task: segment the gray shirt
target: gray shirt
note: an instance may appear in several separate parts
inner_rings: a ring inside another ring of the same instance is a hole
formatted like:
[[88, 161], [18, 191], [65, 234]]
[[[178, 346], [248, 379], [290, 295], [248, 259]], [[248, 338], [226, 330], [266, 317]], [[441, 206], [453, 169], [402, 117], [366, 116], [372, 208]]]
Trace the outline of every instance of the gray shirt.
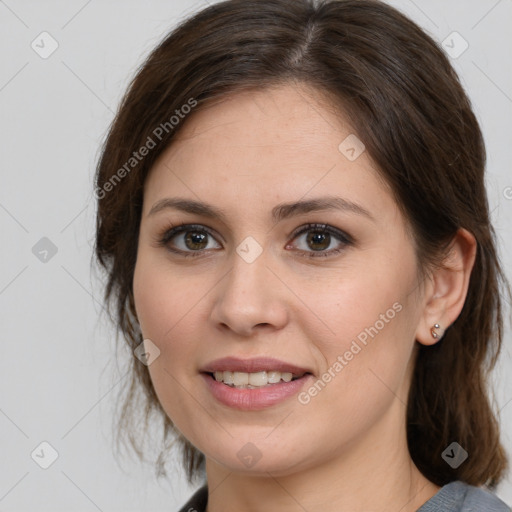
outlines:
[[511, 508], [496, 496], [490, 492], [481, 488], [469, 485], [460, 481], [454, 481], [444, 486], [429, 500], [424, 505], [419, 508], [417, 512], [485, 512], [510, 512]]
[[[454, 481], [444, 486], [430, 499], [419, 508], [416, 512], [511, 512], [512, 509], [496, 496], [490, 492], [478, 487], [472, 486], [460, 481]], [[205, 512], [208, 494], [207, 484], [200, 488], [180, 510], [179, 512]]]

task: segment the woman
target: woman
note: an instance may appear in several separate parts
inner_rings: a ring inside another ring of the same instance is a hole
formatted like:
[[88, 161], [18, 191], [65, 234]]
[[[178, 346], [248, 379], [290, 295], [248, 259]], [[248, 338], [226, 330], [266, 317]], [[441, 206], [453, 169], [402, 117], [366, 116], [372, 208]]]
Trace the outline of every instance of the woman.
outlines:
[[116, 323], [134, 353], [132, 379], [120, 426], [129, 433], [129, 415], [137, 389], [144, 391], [146, 423], [153, 410], [163, 416], [165, 440], [178, 439], [190, 482], [206, 475], [206, 482], [181, 510], [320, 510], [353, 511], [510, 510], [491, 491], [504, 476], [508, 463], [500, 441], [499, 424], [487, 397], [486, 378], [500, 351], [502, 327], [500, 284], [507, 285], [498, 261], [484, 185], [485, 151], [482, 136], [468, 99], [450, 63], [431, 38], [396, 10], [375, 0], [279, 0], [227, 1], [208, 7], [180, 25], [149, 56], [127, 91], [103, 148], [96, 179], [98, 203], [96, 254], [107, 273], [106, 300], [116, 305]]

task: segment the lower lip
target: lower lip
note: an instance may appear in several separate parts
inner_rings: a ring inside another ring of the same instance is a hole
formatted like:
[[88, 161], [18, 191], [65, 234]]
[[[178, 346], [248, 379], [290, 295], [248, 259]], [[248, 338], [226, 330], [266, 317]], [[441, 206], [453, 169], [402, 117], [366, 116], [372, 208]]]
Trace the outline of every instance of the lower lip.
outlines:
[[249, 410], [260, 410], [281, 402], [297, 394], [306, 383], [314, 376], [307, 374], [300, 378], [289, 382], [280, 382], [272, 385], [259, 388], [247, 389], [241, 389], [233, 388], [221, 382], [216, 381], [211, 375], [205, 373], [201, 374], [213, 396], [221, 403], [236, 409], [248, 411]]

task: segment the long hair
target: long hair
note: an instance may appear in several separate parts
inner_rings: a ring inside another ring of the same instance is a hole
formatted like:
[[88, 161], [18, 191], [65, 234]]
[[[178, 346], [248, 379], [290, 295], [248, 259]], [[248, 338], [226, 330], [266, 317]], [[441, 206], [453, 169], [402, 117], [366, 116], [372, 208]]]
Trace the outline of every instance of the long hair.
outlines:
[[[439, 263], [459, 227], [465, 228], [475, 236], [478, 248], [463, 311], [436, 345], [419, 347], [407, 405], [407, 431], [409, 451], [415, 464], [428, 479], [440, 486], [456, 479], [493, 488], [503, 476], [508, 462], [500, 440], [499, 423], [489, 398], [488, 375], [499, 355], [503, 331], [502, 292], [510, 292], [499, 262], [484, 184], [485, 150], [481, 131], [468, 98], [452, 66], [437, 43], [398, 10], [376, 0], [226, 0], [206, 8], [180, 24], [158, 45], [138, 70], [123, 99], [103, 145], [95, 179], [98, 202], [95, 254], [106, 275], [105, 299], [112, 318], [131, 351], [143, 341], [134, 308], [132, 288], [145, 177], [158, 157], [170, 144], [186, 120], [176, 115], [186, 111], [184, 104], [200, 110], [207, 102], [245, 89], [291, 83], [305, 83], [343, 109], [392, 192], [413, 233], [419, 265], [425, 273]], [[131, 378], [118, 422], [118, 432], [142, 455], [132, 428], [134, 416], [145, 415], [145, 426], [153, 412], [163, 420], [163, 440], [175, 439], [181, 447], [189, 482], [199, 475], [205, 457], [175, 429], [158, 401], [146, 367], [132, 357]], [[471, 456], [455, 470], [442, 460], [441, 452], [453, 441], [457, 441]], [[132, 162], [133, 153], [146, 144], [149, 136], [156, 145], [140, 161]], [[133, 406], [136, 394], [145, 402], [142, 408]], [[164, 474], [164, 455], [160, 455], [158, 472]]]

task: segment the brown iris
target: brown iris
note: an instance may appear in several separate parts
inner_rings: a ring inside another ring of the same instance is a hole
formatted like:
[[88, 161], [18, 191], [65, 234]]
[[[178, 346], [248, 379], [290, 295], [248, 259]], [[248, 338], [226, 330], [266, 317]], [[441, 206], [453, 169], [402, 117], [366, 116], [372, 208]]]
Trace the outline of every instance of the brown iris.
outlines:
[[188, 231], [185, 238], [185, 243], [188, 249], [195, 250], [200, 250], [205, 248], [207, 244], [207, 234], [196, 231]]
[[330, 234], [320, 231], [310, 231], [307, 237], [307, 242], [313, 250], [322, 250], [328, 248], [330, 244]]

